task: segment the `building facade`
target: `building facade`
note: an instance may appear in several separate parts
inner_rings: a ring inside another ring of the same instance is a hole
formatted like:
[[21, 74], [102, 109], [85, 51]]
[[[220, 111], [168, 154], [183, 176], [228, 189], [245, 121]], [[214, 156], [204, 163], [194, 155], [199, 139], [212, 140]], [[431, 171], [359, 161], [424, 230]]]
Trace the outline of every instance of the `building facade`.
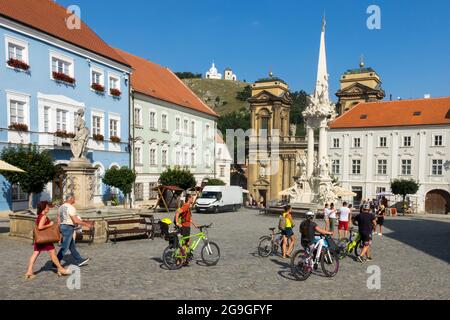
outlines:
[[231, 182], [231, 167], [233, 160], [227, 145], [222, 138], [218, 135], [216, 135], [216, 156], [215, 154], [216, 163], [215, 178], [224, 181], [227, 186], [230, 186]]
[[393, 179], [414, 179], [420, 183], [420, 189], [413, 201], [419, 212], [438, 213], [450, 213], [450, 119], [448, 115], [450, 108], [450, 98], [428, 99], [387, 102], [361, 103], [336, 120], [331, 126], [329, 137], [329, 153], [332, 174], [338, 178], [343, 187], [356, 193], [355, 205], [359, 205], [362, 199], [375, 198], [377, 193], [390, 192], [390, 184]]
[[[95, 204], [102, 207], [108, 199], [110, 190], [102, 184], [101, 177], [106, 169], [130, 165], [130, 159], [128, 147], [129, 133], [129, 91], [128, 80], [130, 67], [118, 54], [81, 21], [80, 29], [69, 30], [65, 22], [69, 15], [65, 9], [52, 1], [44, 0], [30, 1], [20, 0], [3, 3], [0, 8], [0, 106], [4, 115], [0, 119], [0, 149], [10, 145], [20, 145], [34, 144], [50, 151], [57, 165], [66, 166], [71, 159], [70, 140], [74, 133], [75, 113], [80, 109], [84, 110], [86, 123], [91, 131], [91, 138], [88, 144], [87, 157], [98, 170], [95, 183]], [[0, 211], [16, 211], [28, 208], [27, 195], [20, 190], [20, 186], [10, 186], [2, 179], [7, 190], [0, 195]], [[64, 178], [59, 176], [40, 196], [41, 199], [50, 200], [61, 198]], [[34, 19], [35, 16], [47, 17], [52, 15], [52, 19]]]
[[170, 167], [186, 168], [194, 174], [198, 185], [205, 179], [215, 177], [216, 155], [215, 135], [217, 128], [217, 114], [200, 100], [173, 72], [168, 69], [120, 50], [116, 50], [133, 68], [131, 79], [132, 90], [131, 107], [133, 111], [132, 127], [133, 155], [133, 166], [136, 170], [137, 176], [134, 195], [136, 205], [154, 198], [156, 194], [152, 190], [157, 184], [161, 173]]
[[362, 60], [359, 67], [361, 68], [348, 70], [341, 76], [340, 85], [340, 89], [335, 95], [340, 99], [337, 106], [338, 112], [341, 115], [347, 112], [360, 103], [367, 102], [378, 101], [385, 98], [385, 93], [381, 86], [382, 82], [380, 77], [374, 69], [370, 68], [366, 68], [364, 63]]

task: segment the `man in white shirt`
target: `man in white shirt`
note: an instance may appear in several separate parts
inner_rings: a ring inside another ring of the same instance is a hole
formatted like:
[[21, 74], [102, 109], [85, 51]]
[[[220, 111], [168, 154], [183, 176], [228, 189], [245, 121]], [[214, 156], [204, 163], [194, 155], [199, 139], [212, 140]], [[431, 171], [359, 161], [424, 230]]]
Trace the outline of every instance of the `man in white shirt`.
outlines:
[[84, 226], [89, 228], [93, 225], [90, 223], [81, 221], [78, 217], [76, 209], [73, 205], [75, 202], [75, 196], [71, 194], [66, 197], [66, 202], [59, 208], [58, 221], [60, 224], [60, 231], [63, 238], [61, 248], [57, 256], [59, 261], [61, 261], [67, 251], [70, 250], [72, 256], [76, 262], [79, 267], [86, 265], [90, 260], [89, 258], [85, 259], [81, 257], [76, 248], [75, 242], [73, 239], [74, 230], [76, 225]]
[[[348, 207], [348, 203], [344, 201], [343, 205], [339, 211], [338, 216], [339, 214], [339, 224], [338, 228], [339, 232], [339, 238], [342, 239], [347, 237], [348, 236], [349, 226], [349, 222], [352, 218], [351, 211]], [[344, 231], [343, 234], [344, 234], [342, 237], [342, 231]]]

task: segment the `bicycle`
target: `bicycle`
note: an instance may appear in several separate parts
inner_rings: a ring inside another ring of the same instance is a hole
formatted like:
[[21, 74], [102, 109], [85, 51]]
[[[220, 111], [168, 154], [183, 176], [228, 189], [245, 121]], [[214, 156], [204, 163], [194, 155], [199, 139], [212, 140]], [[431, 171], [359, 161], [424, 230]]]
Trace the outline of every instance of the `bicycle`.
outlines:
[[356, 231], [355, 228], [351, 228], [350, 231], [350, 236], [349, 238], [345, 238], [339, 241], [338, 244], [338, 248], [339, 259], [341, 260], [353, 252], [355, 252], [354, 253], [356, 257], [360, 256], [363, 246], [359, 232]]
[[266, 258], [273, 254], [277, 253], [280, 248], [281, 250], [282, 246], [282, 242], [283, 236], [281, 232], [275, 233], [276, 228], [270, 228], [269, 230], [273, 233], [269, 236], [264, 236], [260, 238], [260, 242], [258, 248], [258, 254], [262, 257]]
[[315, 237], [314, 243], [310, 248], [306, 248], [306, 250], [298, 250], [293, 256], [291, 260], [291, 271], [292, 273], [298, 281], [304, 281], [309, 278], [313, 270], [317, 270], [320, 262], [322, 270], [327, 277], [331, 278], [336, 276], [339, 270], [339, 260], [338, 253], [331, 247], [334, 243], [331, 237], [327, 236], [319, 235]]
[[[165, 266], [171, 270], [177, 270], [179, 269], [188, 262], [192, 261], [195, 251], [199, 246], [201, 241], [203, 241], [203, 246], [201, 252], [201, 257], [204, 264], [209, 267], [210, 266], [216, 266], [220, 259], [220, 249], [218, 245], [208, 239], [208, 229], [212, 227], [212, 224], [199, 227], [200, 233], [186, 237], [181, 237], [181, 229], [176, 226], [176, 231], [168, 236], [169, 246], [163, 251], [163, 262]], [[185, 243], [188, 243], [190, 239], [195, 239], [192, 243], [185, 253]]]

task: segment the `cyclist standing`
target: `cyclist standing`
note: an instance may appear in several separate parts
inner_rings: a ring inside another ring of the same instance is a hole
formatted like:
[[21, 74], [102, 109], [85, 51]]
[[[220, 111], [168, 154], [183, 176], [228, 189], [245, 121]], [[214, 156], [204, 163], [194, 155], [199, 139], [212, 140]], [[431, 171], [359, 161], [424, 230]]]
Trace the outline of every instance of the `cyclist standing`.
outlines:
[[333, 232], [330, 232], [320, 228], [317, 224], [313, 221], [315, 216], [313, 212], [310, 212], [306, 213], [306, 220], [302, 222], [300, 226], [301, 238], [301, 244], [305, 249], [309, 251], [311, 245], [313, 245], [314, 237], [315, 239], [315, 234], [318, 233], [325, 235], [333, 235]]
[[[292, 210], [291, 206], [287, 205], [286, 207], [285, 205], [285, 212], [283, 213], [283, 217], [285, 221], [285, 228], [282, 232], [283, 238], [283, 259], [290, 258], [296, 242], [296, 238], [293, 231], [294, 224], [292, 214]], [[288, 248], [288, 244], [289, 242], [289, 246]]]
[[373, 261], [370, 253], [370, 249], [372, 238], [372, 231], [377, 226], [376, 219], [377, 219], [375, 215], [371, 214], [370, 206], [366, 204], [363, 208], [363, 212], [358, 215], [352, 219], [353, 223], [358, 226], [360, 235], [364, 246], [360, 256], [357, 257], [358, 262], [362, 263], [366, 261], [364, 260]]
[[[193, 203], [193, 198], [191, 194], [187, 194], [185, 204], [181, 208], [177, 210], [175, 217], [175, 222], [178, 227], [181, 228], [181, 236], [184, 238], [190, 236], [191, 232], [191, 223], [195, 228], [199, 227], [193, 222], [192, 218], [191, 207]], [[187, 239], [184, 244], [181, 250], [183, 256], [188, 251], [190, 243], [190, 239]]]

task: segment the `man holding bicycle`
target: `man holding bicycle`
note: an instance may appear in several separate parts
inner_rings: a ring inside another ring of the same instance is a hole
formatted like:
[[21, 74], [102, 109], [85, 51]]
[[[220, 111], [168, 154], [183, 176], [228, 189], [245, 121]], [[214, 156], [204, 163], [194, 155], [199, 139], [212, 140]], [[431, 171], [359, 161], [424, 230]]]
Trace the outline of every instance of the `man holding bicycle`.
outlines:
[[372, 240], [372, 231], [376, 228], [377, 222], [376, 223], [377, 217], [371, 213], [370, 207], [367, 203], [363, 208], [363, 212], [353, 218], [353, 223], [357, 225], [359, 229], [359, 233], [364, 246], [360, 256], [357, 257], [358, 262], [362, 263], [367, 260], [372, 261], [370, 252], [370, 248]]
[[[185, 204], [179, 209], [177, 211], [175, 217], [175, 225], [181, 229], [181, 235], [183, 238], [190, 237], [191, 233], [191, 223], [195, 228], [199, 227], [193, 222], [192, 218], [191, 207], [193, 203], [193, 199], [192, 195], [188, 194], [186, 198]], [[187, 239], [184, 244], [182, 251], [182, 256], [188, 251], [190, 243], [190, 239]]]

